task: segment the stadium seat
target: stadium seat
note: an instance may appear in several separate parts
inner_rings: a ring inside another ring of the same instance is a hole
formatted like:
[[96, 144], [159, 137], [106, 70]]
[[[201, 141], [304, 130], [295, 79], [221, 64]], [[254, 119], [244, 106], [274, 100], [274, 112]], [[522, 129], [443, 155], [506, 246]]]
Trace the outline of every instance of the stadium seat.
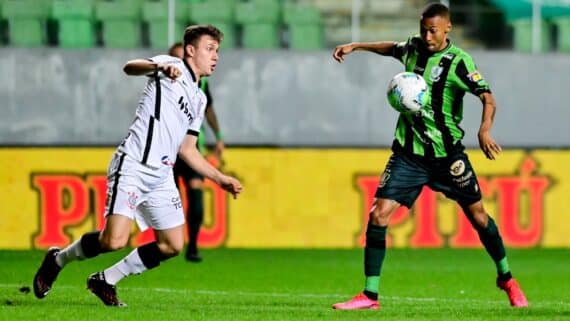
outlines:
[[229, 23], [225, 21], [210, 20], [208, 23], [215, 26], [223, 32], [224, 36], [223, 40], [221, 44], [220, 48], [224, 49], [228, 49], [235, 48], [237, 42], [236, 39], [235, 25], [233, 23]]
[[2, 13], [8, 22], [9, 43], [14, 46], [29, 47], [43, 46], [46, 42], [46, 22], [49, 11], [49, 3], [44, 1], [26, 0], [4, 0], [2, 4]]
[[274, 49], [280, 47], [279, 26], [277, 24], [267, 23], [254, 23], [250, 24], [243, 24], [242, 35], [242, 47], [250, 49]]
[[192, 23], [211, 24], [219, 28], [224, 34], [224, 39], [221, 45], [222, 49], [234, 48], [236, 44], [235, 27], [234, 21], [235, 19], [234, 13], [236, 2], [233, 0], [204, 0], [200, 2], [189, 3], [189, 16]]
[[280, 47], [280, 33], [281, 11], [281, 6], [279, 0], [255, 0], [247, 2], [241, 3], [236, 6], [236, 22], [242, 26], [242, 44], [244, 48], [257, 49], [271, 49]]
[[[512, 26], [514, 30], [514, 46], [516, 50], [527, 52], [532, 51], [532, 24], [533, 2], [526, 0], [490, 0], [494, 4], [504, 13], [507, 20]], [[542, 1], [540, 11], [542, 20], [541, 29], [541, 37], [540, 52], [549, 51], [552, 47], [548, 22], [551, 22], [558, 27], [558, 35], [557, 39], [558, 45], [558, 49], [566, 52], [570, 51], [570, 27], [566, 21], [570, 18], [570, 7], [562, 1]]]
[[4, 46], [7, 42], [7, 35], [8, 29], [7, 22], [4, 18], [3, 13], [2, 15], [3, 5], [3, 0], [0, 0], [0, 46]]
[[324, 36], [322, 20], [320, 11], [316, 8], [312, 7], [298, 6], [286, 6], [284, 13], [284, 19], [285, 23], [288, 27], [289, 33], [289, 46], [291, 49], [302, 50], [317, 50], [323, 48], [324, 40]]
[[[491, 0], [492, 3], [502, 10], [506, 18], [509, 22], [521, 18], [531, 18], [533, 11], [533, 1], [525, 0]], [[541, 1], [541, 14], [543, 19], [549, 20], [553, 18], [561, 17], [570, 15], [570, 8], [565, 0], [553, 0], [549, 1]]]
[[66, 48], [86, 48], [93, 47], [96, 41], [94, 25], [94, 6], [92, 0], [54, 0], [52, 7], [52, 16], [58, 23], [58, 40], [59, 46]]
[[570, 16], [566, 17], [560, 17], [552, 20], [555, 25], [556, 25], [558, 30], [557, 35], [557, 50], [564, 52], [570, 52]]
[[[515, 50], [523, 52], [532, 52], [532, 20], [529, 18], [519, 18], [513, 20], [511, 24], [514, 30], [513, 46]], [[551, 43], [549, 27], [548, 23], [542, 20], [541, 25], [541, 42], [539, 48], [539, 52], [544, 52], [549, 51], [551, 47]]]
[[142, 43], [141, 34], [141, 2], [130, 0], [109, 2], [105, 1], [97, 2], [95, 13], [96, 19], [102, 22], [102, 34], [104, 46], [112, 48], [133, 48], [140, 47]]
[[[149, 41], [152, 48], [162, 49], [167, 48], [171, 45], [168, 41], [168, 0], [160, 0], [162, 1], [150, 2], [145, 2], [143, 5], [143, 21], [147, 22], [149, 29]], [[174, 41], [181, 41], [184, 28], [187, 26], [188, 16], [188, 3], [185, 1], [177, 0], [175, 3], [175, 28]]]

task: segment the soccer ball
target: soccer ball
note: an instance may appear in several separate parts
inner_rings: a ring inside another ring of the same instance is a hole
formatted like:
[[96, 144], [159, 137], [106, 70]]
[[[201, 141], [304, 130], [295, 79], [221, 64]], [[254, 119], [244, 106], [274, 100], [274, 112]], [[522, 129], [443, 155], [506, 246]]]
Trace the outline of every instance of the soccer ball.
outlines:
[[418, 111], [427, 104], [428, 96], [428, 86], [422, 76], [411, 72], [402, 72], [393, 77], [389, 84], [387, 92], [388, 103], [397, 111], [403, 113], [413, 113]]

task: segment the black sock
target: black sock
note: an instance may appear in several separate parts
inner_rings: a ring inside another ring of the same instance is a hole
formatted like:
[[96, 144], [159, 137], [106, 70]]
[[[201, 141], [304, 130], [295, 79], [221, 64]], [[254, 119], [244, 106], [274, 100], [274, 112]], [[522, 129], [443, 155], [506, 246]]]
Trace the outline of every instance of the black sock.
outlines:
[[378, 300], [378, 293], [367, 291], [369, 290], [364, 290], [363, 292], [366, 297], [372, 300]]
[[101, 246], [99, 239], [100, 231], [93, 231], [95, 232], [90, 232], [83, 235], [80, 240], [81, 246], [83, 253], [86, 258], [92, 258], [97, 256], [102, 253], [108, 252], [108, 250], [104, 250]]
[[382, 264], [385, 257], [386, 249], [386, 240], [385, 242], [387, 226], [378, 226], [373, 224], [369, 221], [366, 232], [366, 240], [364, 264], [365, 276], [365, 287], [363, 293], [370, 299], [376, 300], [378, 296], [380, 276]]
[[188, 199], [188, 208], [187, 215], [189, 235], [188, 253], [193, 254], [197, 254], [197, 240], [200, 228], [203, 221], [204, 214], [203, 197], [203, 193], [202, 189], [188, 189], [187, 193]]
[[488, 222], [485, 228], [476, 227], [480, 239], [486, 250], [492, 258], [497, 268], [498, 278], [501, 281], [507, 281], [512, 278], [503, 242], [497, 227], [494, 221], [491, 217], [488, 217]]
[[367, 227], [366, 234], [365, 259], [364, 261], [365, 269], [365, 276], [379, 276], [381, 271], [381, 267], [386, 253], [386, 240], [385, 242], [387, 227], [385, 226], [378, 226], [373, 224], [369, 222]]
[[488, 225], [484, 228], [476, 228], [480, 239], [486, 250], [495, 262], [499, 262], [501, 260], [506, 257], [506, 252], [504, 247], [503, 242], [496, 225], [494, 221], [491, 217], [488, 217]]
[[160, 262], [165, 260], [169, 258], [162, 253], [159, 248], [157, 242], [152, 242], [147, 244], [146, 244], [137, 248], [138, 253], [143, 263], [147, 269], [151, 269], [156, 267], [160, 265]]
[[503, 282], [509, 281], [512, 277], [511, 271], [506, 273], [498, 273], [498, 279]]

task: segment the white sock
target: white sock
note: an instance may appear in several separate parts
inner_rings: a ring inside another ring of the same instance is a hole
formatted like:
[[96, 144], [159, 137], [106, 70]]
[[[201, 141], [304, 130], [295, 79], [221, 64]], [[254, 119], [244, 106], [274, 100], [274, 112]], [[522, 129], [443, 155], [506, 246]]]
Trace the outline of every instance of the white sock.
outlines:
[[107, 283], [114, 285], [124, 278], [130, 275], [136, 274], [140, 274], [147, 270], [140, 257], [137, 249], [133, 249], [126, 257], [109, 268], [103, 271]]
[[81, 260], [85, 259], [85, 255], [84, 255], [81, 243], [81, 238], [80, 238], [74, 242], [67, 247], [60, 251], [56, 256], [55, 260], [58, 265], [63, 268], [66, 264], [72, 261], [77, 260]]

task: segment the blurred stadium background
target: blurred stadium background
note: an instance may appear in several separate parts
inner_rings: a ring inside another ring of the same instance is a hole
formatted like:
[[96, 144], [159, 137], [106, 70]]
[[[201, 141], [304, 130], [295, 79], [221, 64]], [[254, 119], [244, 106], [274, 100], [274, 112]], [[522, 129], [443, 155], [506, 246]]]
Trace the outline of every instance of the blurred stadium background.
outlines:
[[[206, 223], [199, 240], [201, 248], [256, 249], [353, 249], [350, 281], [360, 276], [360, 253], [367, 214], [379, 176], [389, 156], [397, 114], [386, 103], [385, 90], [390, 78], [402, 69], [397, 61], [369, 54], [354, 53], [340, 66], [331, 57], [333, 46], [350, 41], [403, 40], [417, 32], [419, 11], [429, 1], [409, 0], [0, 0], [0, 187], [0, 247], [3, 260], [11, 260], [10, 250], [31, 251], [38, 264], [42, 254], [33, 251], [53, 245], [65, 246], [85, 232], [103, 226], [102, 211], [105, 200], [105, 171], [113, 150], [127, 132], [145, 79], [125, 76], [121, 69], [126, 60], [165, 53], [171, 43], [178, 40], [186, 24], [213, 23], [225, 32], [219, 65], [210, 83], [227, 147], [223, 169], [242, 178], [246, 192], [235, 202], [211, 183], [207, 183]], [[493, 134], [505, 151], [496, 162], [488, 161], [478, 149], [476, 137], [482, 109], [477, 97], [465, 97], [465, 144], [478, 173], [486, 207], [499, 224], [507, 248], [530, 249], [516, 252], [524, 284], [542, 271], [525, 272], [523, 265], [540, 250], [553, 249], [550, 267], [568, 259], [568, 196], [570, 192], [570, 140], [568, 98], [568, 75], [570, 71], [570, 0], [449, 0], [454, 26], [450, 39], [471, 53], [496, 96], [498, 108]], [[397, 212], [388, 234], [391, 248], [480, 248], [479, 241], [455, 204], [426, 189], [412, 210]], [[568, 290], [554, 314], [545, 314], [544, 320], [568, 317]], [[568, 269], [555, 268], [550, 283], [556, 286], [567, 283]], [[26, 279], [15, 268], [2, 270], [2, 281]], [[148, 233], [133, 237], [131, 245], [143, 244], [154, 236]], [[489, 283], [492, 287], [492, 268], [489, 260]], [[23, 270], [33, 273], [33, 264]], [[238, 294], [241, 286], [233, 284]]]
[[[5, 46], [24, 47], [103, 48], [148, 48], [163, 49], [173, 42], [174, 36], [189, 23], [211, 23], [220, 27], [226, 34], [224, 48], [317, 50], [331, 47], [350, 40], [404, 39], [412, 32], [417, 32], [417, 18], [419, 9], [429, 1], [422, 0], [61, 0], [0, 0], [1, 34], [0, 43]], [[443, 3], [451, 6], [455, 25], [454, 37], [457, 44], [467, 49], [510, 49], [523, 52], [570, 51], [570, 2], [566, 0], [466, 0], [462, 1], [444, 0]]]

